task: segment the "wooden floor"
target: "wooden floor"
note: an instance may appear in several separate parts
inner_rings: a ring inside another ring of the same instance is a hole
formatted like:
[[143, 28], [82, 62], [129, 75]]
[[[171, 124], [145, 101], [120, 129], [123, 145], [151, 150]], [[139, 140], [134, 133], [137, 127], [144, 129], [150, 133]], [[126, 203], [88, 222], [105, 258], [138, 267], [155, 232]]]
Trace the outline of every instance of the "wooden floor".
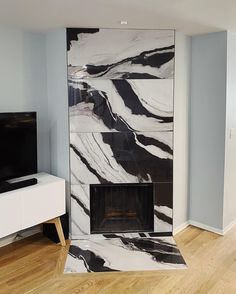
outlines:
[[164, 271], [109, 273], [63, 275], [63, 270], [69, 244], [64, 248], [39, 235], [22, 240], [2, 248], [0, 248], [0, 294], [29, 293], [51, 293], [55, 294], [66, 293], [89, 293], [93, 294], [100, 293], [117, 293], [121, 294], [130, 293], [141, 294], [158, 293], [189, 293], [223, 293], [225, 294], [236, 293], [236, 226], [223, 237], [193, 227], [189, 227], [176, 236], [175, 239], [188, 265], [188, 270], [168, 270]]

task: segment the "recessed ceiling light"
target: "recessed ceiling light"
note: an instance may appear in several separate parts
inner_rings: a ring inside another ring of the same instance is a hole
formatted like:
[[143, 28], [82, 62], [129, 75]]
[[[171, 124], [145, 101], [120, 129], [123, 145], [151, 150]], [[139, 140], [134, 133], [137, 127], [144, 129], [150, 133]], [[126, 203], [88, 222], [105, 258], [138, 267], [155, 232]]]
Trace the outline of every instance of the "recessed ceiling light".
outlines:
[[128, 23], [128, 21], [126, 20], [121, 20], [120, 23], [122, 25], [127, 25]]

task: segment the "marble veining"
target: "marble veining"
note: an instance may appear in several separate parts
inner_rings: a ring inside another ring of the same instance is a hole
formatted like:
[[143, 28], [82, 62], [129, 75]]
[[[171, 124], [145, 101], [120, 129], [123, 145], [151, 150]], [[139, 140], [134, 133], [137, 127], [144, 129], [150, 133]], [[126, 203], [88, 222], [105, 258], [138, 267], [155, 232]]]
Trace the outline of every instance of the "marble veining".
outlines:
[[166, 206], [158, 206], [154, 205], [154, 231], [157, 232], [172, 232], [172, 216], [173, 212], [172, 208], [170, 208]]
[[78, 238], [78, 236], [86, 235], [90, 234], [90, 200], [89, 202], [90, 196], [89, 185], [71, 185], [71, 233], [73, 238]]
[[86, 184], [109, 183], [166, 182], [172, 181], [172, 132], [148, 132], [144, 133], [70, 133], [71, 171], [71, 180], [72, 184]]
[[173, 238], [171, 237], [160, 238], [154, 237], [129, 237], [117, 236], [113, 238], [90, 239], [84, 240], [72, 240], [67, 259], [64, 272], [69, 273], [97, 272], [120, 271], [136, 271], [153, 270], [176, 269], [186, 269], [186, 264]]
[[69, 69], [68, 72], [69, 78], [77, 79], [94, 78], [121, 79], [160, 79], [173, 78], [174, 64], [174, 30], [130, 30], [114, 29], [67, 29], [67, 38], [68, 60]]
[[82, 80], [76, 82], [69, 79], [69, 98], [70, 132], [96, 132], [133, 131], [173, 131], [173, 80], [168, 79], [162, 80], [109, 80], [91, 79], [86, 81]]

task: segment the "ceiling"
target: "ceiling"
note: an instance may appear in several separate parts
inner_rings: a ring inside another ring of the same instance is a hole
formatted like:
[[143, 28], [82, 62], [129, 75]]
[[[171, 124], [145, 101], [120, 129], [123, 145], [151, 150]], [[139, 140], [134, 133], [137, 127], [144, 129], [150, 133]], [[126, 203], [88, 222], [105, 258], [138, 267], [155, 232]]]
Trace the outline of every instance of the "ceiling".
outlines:
[[[33, 31], [45, 31], [56, 28], [67, 27], [83, 27], [118, 28], [122, 27], [127, 28], [154, 28], [176, 29], [186, 34], [191, 35], [226, 30], [236, 30], [236, 0], [82, 0], [0, 0], [0, 25], [12, 26], [22, 28]], [[119, 24], [121, 20], [127, 20], [129, 24], [125, 25]]]

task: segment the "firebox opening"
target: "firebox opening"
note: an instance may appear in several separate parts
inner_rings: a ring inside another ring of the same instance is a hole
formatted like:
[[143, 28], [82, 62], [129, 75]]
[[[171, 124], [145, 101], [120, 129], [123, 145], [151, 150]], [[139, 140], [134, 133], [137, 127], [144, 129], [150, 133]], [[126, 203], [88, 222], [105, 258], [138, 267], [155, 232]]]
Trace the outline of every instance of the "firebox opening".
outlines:
[[91, 216], [90, 221], [91, 229], [91, 233], [107, 233], [130, 232], [153, 232], [154, 228], [154, 221], [153, 188], [153, 184], [101, 184], [97, 185], [90, 185], [90, 208]]

